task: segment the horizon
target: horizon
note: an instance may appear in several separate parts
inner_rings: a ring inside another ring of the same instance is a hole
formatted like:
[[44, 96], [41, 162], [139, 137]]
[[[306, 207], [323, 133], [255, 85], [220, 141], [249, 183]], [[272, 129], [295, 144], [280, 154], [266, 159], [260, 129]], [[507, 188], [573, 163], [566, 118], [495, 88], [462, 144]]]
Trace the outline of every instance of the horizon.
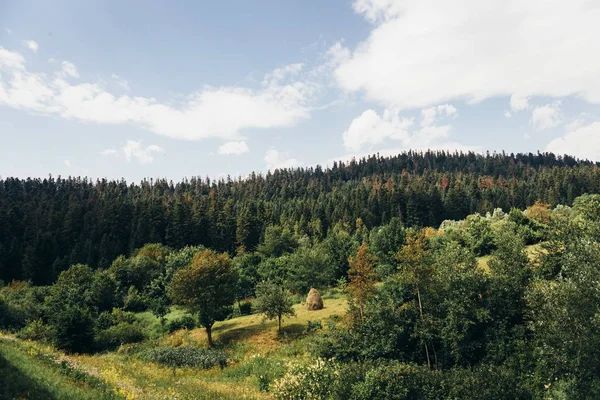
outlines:
[[387, 160], [401, 156], [413, 154], [421, 155], [430, 154], [436, 155], [443, 152], [448, 156], [459, 156], [472, 154], [483, 157], [494, 157], [499, 156], [516, 158], [520, 156], [540, 156], [553, 155], [557, 161], [563, 161], [567, 156], [579, 164], [590, 164], [600, 166], [600, 162], [587, 159], [582, 159], [566, 154], [557, 154], [542, 151], [528, 152], [485, 151], [439, 150], [413, 150], [409, 149], [397, 154], [383, 155], [376, 153], [363, 155], [359, 157], [354, 156], [346, 159], [333, 160], [330, 166], [321, 164], [279, 168], [265, 171], [251, 171], [244, 174], [219, 176], [214, 177], [203, 175], [184, 176], [177, 180], [167, 177], [143, 177], [138, 180], [129, 180], [124, 177], [117, 178], [95, 177], [84, 175], [68, 175], [68, 176], [48, 174], [48, 176], [21, 177], [0, 175], [0, 182], [8, 179], [33, 180], [58, 179], [73, 179], [86, 181], [93, 184], [104, 180], [110, 182], [124, 182], [130, 185], [138, 185], [142, 183], [164, 181], [177, 184], [195, 180], [206, 181], [210, 180], [211, 184], [222, 183], [230, 181], [234, 183], [248, 180], [256, 176], [264, 178], [282, 172], [292, 172], [300, 171], [312, 172], [317, 168], [321, 168], [323, 172], [329, 172], [336, 168], [344, 167], [350, 165], [359, 165], [374, 158]]

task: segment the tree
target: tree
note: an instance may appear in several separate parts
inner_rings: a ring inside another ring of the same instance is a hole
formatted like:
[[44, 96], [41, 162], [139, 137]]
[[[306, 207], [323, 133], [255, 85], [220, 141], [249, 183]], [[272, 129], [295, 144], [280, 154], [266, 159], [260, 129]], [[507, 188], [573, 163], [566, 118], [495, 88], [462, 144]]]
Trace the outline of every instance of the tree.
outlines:
[[295, 312], [293, 308], [293, 301], [290, 292], [285, 289], [280, 285], [270, 281], [262, 281], [256, 287], [256, 300], [255, 305], [257, 312], [265, 314], [266, 318], [270, 320], [277, 318], [278, 322], [278, 332], [281, 333], [281, 321], [283, 316], [295, 316]]
[[366, 243], [364, 242], [358, 249], [356, 255], [348, 259], [350, 267], [348, 271], [348, 275], [349, 281], [346, 288], [352, 301], [358, 308], [359, 314], [362, 320], [364, 313], [364, 309], [367, 301], [373, 297], [375, 292], [376, 275], [374, 269], [374, 264], [377, 258], [371, 254]]
[[173, 303], [185, 307], [188, 311], [199, 315], [199, 321], [205, 328], [207, 335], [209, 348], [213, 346], [212, 333], [212, 327], [216, 321], [224, 320], [230, 312], [235, 299], [235, 291], [238, 278], [235, 270], [232, 266], [229, 257], [226, 253], [219, 254], [210, 250], [206, 250], [199, 254], [195, 255], [190, 265], [175, 272], [170, 286]]
[[51, 329], [52, 340], [57, 347], [74, 352], [83, 352], [91, 350], [93, 346], [93, 317], [98, 309], [88, 303], [90, 297], [89, 293], [93, 283], [94, 274], [91, 268], [86, 265], [77, 264], [62, 272], [57, 281], [50, 289], [49, 295], [45, 302], [47, 319]]
[[[416, 232], [410, 232], [406, 238], [406, 243], [400, 250], [397, 255], [398, 267], [402, 282], [413, 287], [417, 296], [419, 312], [422, 324], [426, 325], [423, 307], [422, 292], [430, 283], [435, 269], [430, 261], [430, 250], [426, 247], [427, 241], [424, 230]], [[427, 340], [423, 338], [423, 342], [428, 366], [431, 367], [431, 362]]]

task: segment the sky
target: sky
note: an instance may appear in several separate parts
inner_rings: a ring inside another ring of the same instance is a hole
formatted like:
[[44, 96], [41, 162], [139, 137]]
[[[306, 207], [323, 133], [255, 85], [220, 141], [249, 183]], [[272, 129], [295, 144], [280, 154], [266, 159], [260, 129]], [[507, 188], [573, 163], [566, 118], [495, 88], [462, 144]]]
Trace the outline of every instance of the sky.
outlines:
[[239, 177], [286, 167], [332, 166], [333, 162], [371, 154], [392, 155], [407, 150], [436, 149], [485, 152], [552, 152], [600, 162], [600, 0], [456, 0], [307, 0], [300, 2], [274, 0], [180, 1], [113, 0], [67, 1], [0, 0], [0, 177], [82, 176], [139, 181], [144, 178]]

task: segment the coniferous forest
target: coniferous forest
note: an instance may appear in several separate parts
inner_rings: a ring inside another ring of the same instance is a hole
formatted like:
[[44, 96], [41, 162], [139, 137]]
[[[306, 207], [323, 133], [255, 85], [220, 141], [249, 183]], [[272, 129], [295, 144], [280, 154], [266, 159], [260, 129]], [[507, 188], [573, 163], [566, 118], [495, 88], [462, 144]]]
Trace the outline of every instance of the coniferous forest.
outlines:
[[322, 168], [292, 169], [217, 181], [195, 178], [176, 183], [150, 179], [139, 184], [82, 178], [0, 179], [0, 399], [158, 399], [173, 398], [272, 399], [600, 399], [600, 164], [549, 154], [408, 153], [388, 158], [376, 156]]
[[464, 219], [468, 214], [492, 212], [496, 208], [507, 210], [513, 208], [524, 209], [538, 200], [551, 205], [570, 205], [577, 196], [586, 193], [600, 193], [600, 169], [597, 164], [551, 154], [490, 154], [430, 152], [422, 153], [411, 152], [388, 158], [375, 156], [346, 163], [338, 162], [329, 169], [315, 168], [280, 170], [264, 175], [251, 174], [247, 179], [224, 179], [216, 181], [194, 178], [175, 183], [164, 180], [146, 180], [137, 185], [122, 181], [91, 181], [84, 178], [0, 179], [0, 280], [29, 280], [38, 285], [50, 284], [70, 265], [84, 263], [93, 268], [107, 268], [118, 255], [128, 255], [146, 243], [162, 243], [175, 249], [188, 245], [201, 245], [233, 255], [242, 247], [246, 252], [255, 250], [269, 225], [277, 225], [319, 241], [323, 240], [337, 223], [353, 234], [358, 218], [367, 229], [386, 224], [395, 216], [407, 227], [438, 227], [442, 221]]

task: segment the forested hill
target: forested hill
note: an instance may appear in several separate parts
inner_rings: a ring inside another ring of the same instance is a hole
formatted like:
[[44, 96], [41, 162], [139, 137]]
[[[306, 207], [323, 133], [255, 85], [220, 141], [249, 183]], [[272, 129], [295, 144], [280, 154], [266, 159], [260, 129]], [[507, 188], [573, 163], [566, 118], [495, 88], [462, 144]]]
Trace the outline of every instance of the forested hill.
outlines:
[[18, 179], [8, 178], [0, 180], [0, 280], [30, 279], [37, 284], [51, 284], [59, 272], [80, 261], [94, 267], [106, 267], [120, 254], [127, 254], [146, 243], [159, 242], [177, 248], [190, 244], [202, 244], [217, 250], [233, 252], [242, 245], [247, 250], [255, 249], [266, 227], [275, 224], [290, 228], [297, 234], [323, 240], [330, 228], [339, 223], [351, 232], [358, 224], [370, 228], [387, 223], [393, 217], [399, 217], [407, 226], [438, 226], [444, 219], [461, 219], [473, 212], [485, 213], [497, 207], [507, 210], [513, 207], [523, 209], [538, 200], [551, 204], [571, 204], [574, 198], [584, 193], [600, 193], [600, 168], [598, 164], [550, 154], [489, 154], [432, 152], [420, 153], [410, 152], [387, 158], [376, 156], [347, 163], [338, 162], [330, 169], [315, 168], [280, 170], [264, 175], [251, 174], [247, 179], [213, 181], [197, 178], [175, 183], [164, 180], [146, 180], [137, 185], [119, 181], [91, 181], [79, 178]]

